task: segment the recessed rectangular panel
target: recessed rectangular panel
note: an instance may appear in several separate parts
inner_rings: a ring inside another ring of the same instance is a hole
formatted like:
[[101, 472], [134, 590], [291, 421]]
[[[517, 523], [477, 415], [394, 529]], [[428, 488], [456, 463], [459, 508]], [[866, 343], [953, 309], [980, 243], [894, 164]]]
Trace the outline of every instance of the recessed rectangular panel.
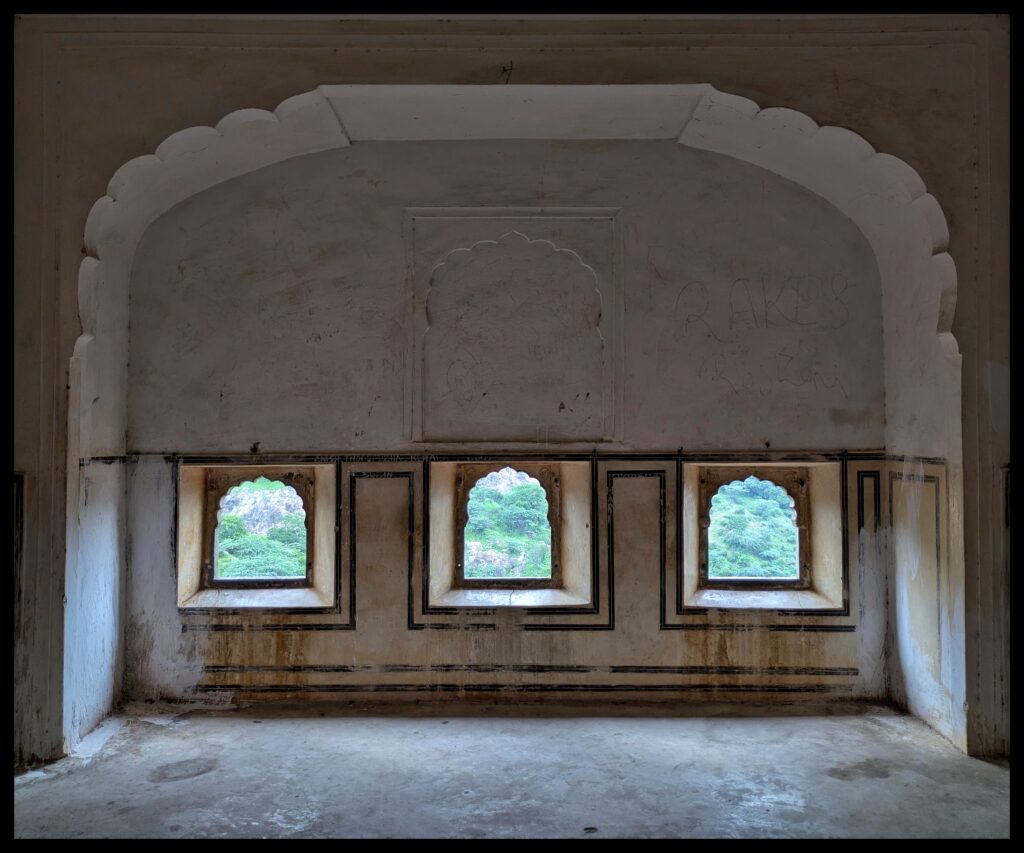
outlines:
[[515, 442], [608, 441], [616, 432], [618, 400], [620, 303], [617, 282], [615, 211], [586, 209], [551, 211], [540, 209], [504, 211], [499, 216], [480, 209], [411, 210], [408, 223], [414, 296], [414, 355], [410, 405], [413, 440], [432, 441]]
[[894, 592], [897, 606], [897, 630], [904, 631], [911, 640], [914, 653], [937, 680], [941, 675], [940, 573], [940, 528], [938, 498], [938, 477], [924, 475], [908, 475], [891, 472], [891, 521], [894, 549], [896, 583]]

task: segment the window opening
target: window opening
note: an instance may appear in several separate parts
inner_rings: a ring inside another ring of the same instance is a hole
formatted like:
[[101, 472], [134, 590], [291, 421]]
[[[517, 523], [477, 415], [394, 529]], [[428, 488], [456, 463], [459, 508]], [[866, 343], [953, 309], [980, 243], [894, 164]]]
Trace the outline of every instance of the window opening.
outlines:
[[302, 499], [293, 487], [260, 475], [257, 479], [242, 482], [228, 490], [219, 503], [214, 540], [214, 581], [267, 579], [293, 580], [306, 578], [308, 561], [306, 514]]
[[751, 580], [769, 579], [798, 581], [800, 577], [799, 542], [795, 502], [786, 489], [769, 480], [762, 480], [752, 475], [743, 480], [735, 480], [720, 487], [711, 500], [708, 533], [708, 579]]
[[538, 480], [511, 467], [505, 467], [480, 478], [470, 490], [464, 531], [463, 576], [466, 581], [481, 580], [489, 581], [548, 580], [552, 579], [552, 536], [547, 492]]

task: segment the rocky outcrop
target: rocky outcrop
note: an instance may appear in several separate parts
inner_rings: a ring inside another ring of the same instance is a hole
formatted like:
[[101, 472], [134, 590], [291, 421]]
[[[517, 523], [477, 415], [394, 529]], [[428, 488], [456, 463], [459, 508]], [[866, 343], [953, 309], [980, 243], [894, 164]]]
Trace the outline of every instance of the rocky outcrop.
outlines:
[[304, 512], [302, 501], [293, 487], [280, 483], [278, 488], [245, 488], [247, 484], [231, 489], [220, 503], [220, 515], [229, 514], [239, 516], [250, 533], [265, 535], [270, 529], [279, 525], [287, 514]]

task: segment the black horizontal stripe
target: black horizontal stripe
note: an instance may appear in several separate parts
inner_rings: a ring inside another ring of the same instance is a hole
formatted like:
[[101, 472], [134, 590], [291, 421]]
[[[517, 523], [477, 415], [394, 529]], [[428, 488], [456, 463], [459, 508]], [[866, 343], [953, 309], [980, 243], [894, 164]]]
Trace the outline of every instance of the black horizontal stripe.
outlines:
[[424, 692], [453, 693], [457, 692], [498, 693], [552, 693], [557, 692], [580, 693], [627, 692], [797, 693], [849, 693], [853, 688], [849, 685], [823, 684], [791, 685], [723, 684], [660, 684], [656, 685], [602, 684], [453, 684], [449, 683], [427, 684], [203, 684], [196, 687], [194, 692], [232, 691], [250, 693], [325, 693], [330, 692], [351, 693]]
[[600, 673], [635, 674], [754, 675], [799, 675], [856, 677], [860, 674], [857, 667], [743, 666], [684, 665], [680, 666], [616, 665], [597, 666], [542, 664], [373, 664], [352, 665], [308, 664], [274, 665], [212, 664], [203, 667], [204, 672], [214, 673], [269, 672], [346, 672], [415, 673], [444, 672], [490, 673], [495, 672], [577, 674]]

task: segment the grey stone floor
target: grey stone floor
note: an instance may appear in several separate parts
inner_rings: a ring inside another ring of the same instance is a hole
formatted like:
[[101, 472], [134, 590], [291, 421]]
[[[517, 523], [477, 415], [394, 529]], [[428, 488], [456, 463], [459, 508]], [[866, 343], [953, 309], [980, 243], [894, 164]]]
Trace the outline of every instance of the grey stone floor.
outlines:
[[107, 721], [73, 756], [15, 777], [15, 833], [17, 837], [829, 837], [1007, 837], [1009, 832], [1009, 773], [1007, 765], [968, 758], [918, 720], [881, 706], [849, 705], [810, 709], [728, 709], [520, 707], [431, 705], [397, 708], [304, 705], [192, 711], [147, 706]]

